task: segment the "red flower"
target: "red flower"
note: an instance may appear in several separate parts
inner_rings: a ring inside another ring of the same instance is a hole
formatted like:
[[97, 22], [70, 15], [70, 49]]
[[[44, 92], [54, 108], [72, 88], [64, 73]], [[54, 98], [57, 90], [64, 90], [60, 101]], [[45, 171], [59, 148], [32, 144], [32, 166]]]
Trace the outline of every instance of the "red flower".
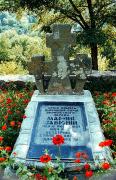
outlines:
[[109, 169], [111, 167], [109, 163], [106, 162], [102, 164], [102, 168], [105, 170]]
[[77, 159], [73, 162], [78, 163], [82, 162], [81, 161], [80, 159]]
[[25, 104], [27, 104], [29, 101], [29, 99], [26, 99], [22, 102]]
[[88, 178], [92, 176], [93, 176], [93, 171], [90, 170], [85, 172], [85, 176]]
[[10, 111], [8, 108], [7, 113], [11, 115], [12, 114], [11, 109]]
[[90, 166], [87, 162], [84, 166], [85, 171], [86, 170], [90, 169]]
[[21, 122], [17, 122], [18, 126], [19, 129], [21, 126]]
[[7, 129], [7, 125], [6, 124], [2, 126], [2, 130], [5, 131]]
[[77, 176], [75, 176], [74, 175], [73, 180], [78, 180]]
[[6, 149], [5, 150], [8, 152], [9, 152], [13, 149], [9, 146], [8, 146], [4, 148]]
[[0, 163], [5, 161], [6, 159], [7, 158], [1, 157], [0, 158]]
[[116, 92], [113, 92], [112, 95], [112, 97], [116, 97]]
[[6, 102], [8, 104], [12, 102], [12, 99], [8, 98], [7, 97]]
[[16, 156], [18, 154], [15, 152], [13, 152], [13, 155]]
[[40, 162], [45, 163], [49, 163], [47, 162], [51, 161], [51, 156], [47, 154], [43, 155], [40, 157]]
[[37, 173], [39, 174], [35, 174], [35, 179], [38, 180], [47, 180], [47, 178], [46, 177], [41, 175], [42, 174]]
[[0, 136], [0, 142], [2, 142], [4, 138], [5, 137]]
[[11, 121], [10, 124], [10, 126], [14, 127], [15, 125], [15, 121]]
[[108, 124], [113, 122], [110, 120], [104, 120], [103, 118], [103, 124]]
[[82, 153], [80, 152], [78, 152], [75, 154], [76, 158], [80, 158]]
[[7, 120], [8, 119], [8, 115], [5, 115], [4, 118], [4, 120]]
[[22, 116], [23, 120], [24, 119], [28, 117], [25, 115]]
[[104, 141], [99, 143], [99, 146], [103, 147], [107, 146], [111, 146], [113, 142], [112, 140], [106, 140]]
[[110, 105], [110, 101], [109, 100], [105, 100], [101, 103], [105, 105]]
[[58, 134], [59, 135], [54, 136], [52, 139], [53, 144], [56, 145], [60, 145], [64, 143], [64, 137], [62, 135]]
[[4, 147], [0, 146], [0, 151], [4, 150]]
[[88, 155], [87, 154], [83, 152], [82, 155], [82, 156], [84, 159], [88, 159]]

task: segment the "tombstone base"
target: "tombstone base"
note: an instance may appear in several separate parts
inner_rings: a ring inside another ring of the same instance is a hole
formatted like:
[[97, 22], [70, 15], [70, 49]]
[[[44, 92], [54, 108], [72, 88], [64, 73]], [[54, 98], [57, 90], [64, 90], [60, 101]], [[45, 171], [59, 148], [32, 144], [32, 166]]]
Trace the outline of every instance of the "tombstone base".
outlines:
[[[82, 113], [84, 120], [82, 123], [85, 123], [82, 126], [83, 130], [78, 129], [82, 135], [80, 138], [77, 144], [77, 151], [79, 150], [78, 149], [82, 150], [81, 147], [83, 147], [85, 142], [85, 150], [88, 149], [88, 155], [90, 155], [91, 159], [89, 163], [91, 164], [92, 169], [95, 169], [97, 164], [100, 162], [104, 161], [105, 157], [106, 161], [111, 162], [112, 160], [111, 154], [109, 148], [100, 148], [99, 146], [99, 142], [104, 141], [104, 137], [100, 126], [100, 122], [98, 116], [93, 99], [90, 92], [86, 90], [84, 90], [84, 94], [82, 95], [40, 95], [38, 90], [36, 90], [33, 95], [30, 102], [27, 107], [25, 111], [25, 116], [26, 114], [27, 118], [23, 120], [19, 136], [15, 144], [11, 157], [14, 157], [13, 152], [16, 152], [16, 163], [21, 162], [27, 165], [28, 166], [33, 166], [41, 168], [45, 167], [44, 166], [43, 164], [39, 162], [39, 158], [43, 152], [38, 152], [41, 154], [37, 154], [39, 145], [37, 144], [36, 143], [40, 143], [41, 147], [43, 147], [44, 143], [37, 138], [38, 139], [33, 139], [32, 136], [35, 136], [34, 132], [36, 132], [37, 136], [39, 136], [38, 132], [39, 132], [36, 128], [39, 128], [39, 123], [35, 124], [35, 129], [33, 129], [34, 125], [34, 123], [39, 121], [41, 120], [36, 118], [39, 116], [44, 119], [41, 121], [43, 122], [46, 115], [46, 113], [44, 118], [42, 114], [42, 116], [38, 115], [38, 110], [39, 104], [43, 104], [43, 105], [48, 107], [49, 106], [51, 107], [56, 103], [60, 104], [65, 103], [63, 106], [66, 104], [66, 108], [70, 106], [66, 103], [71, 104], [70, 108], [74, 107], [72, 105], [74, 104], [76, 108], [76, 103], [79, 104], [83, 104], [85, 112], [85, 116], [84, 115], [82, 111]], [[74, 158], [75, 151], [74, 149], [74, 153], [70, 154], [71, 151], [69, 151], [69, 158], [64, 156], [65, 160], [64, 165], [65, 168], [70, 170], [73, 171], [73, 169], [78, 165], [74, 163], [75, 156]], [[78, 111], [77, 115], [75, 113], [75, 117], [78, 116], [78, 120], [79, 119], [82, 119]], [[47, 128], [43, 128], [45, 124], [43, 124], [43, 127], [39, 129], [41, 130], [42, 128], [42, 132], [48, 131], [45, 129]], [[72, 145], [73, 149], [76, 147], [74, 141], [72, 141]], [[44, 108], [41, 110], [45, 113], [48, 109], [45, 109], [45, 112], [44, 112]], [[49, 146], [50, 144], [51, 140], [49, 140], [48, 142]], [[33, 142], [35, 142], [35, 145], [33, 148]], [[82, 166], [84, 162], [83, 162], [79, 164]], [[44, 103], [47, 101], [48, 105]], [[64, 112], [68, 113], [68, 110]], [[73, 115], [73, 111], [69, 111], [72, 113]], [[81, 137], [84, 137], [82, 141]], [[31, 153], [29, 155], [29, 149]], [[79, 120], [79, 124], [80, 123], [82, 122]], [[54, 159], [53, 161], [53, 162], [55, 166]], [[85, 122], [85, 117], [86, 115], [86, 120]], [[83, 111], [83, 108], [80, 110]], [[68, 141], [64, 142], [68, 143]], [[67, 143], [67, 147], [69, 147]], [[52, 103], [52, 105], [49, 104]], [[81, 107], [80, 105], [79, 108]], [[48, 122], [47, 125], [49, 124]], [[70, 132], [71, 134], [71, 129]]]

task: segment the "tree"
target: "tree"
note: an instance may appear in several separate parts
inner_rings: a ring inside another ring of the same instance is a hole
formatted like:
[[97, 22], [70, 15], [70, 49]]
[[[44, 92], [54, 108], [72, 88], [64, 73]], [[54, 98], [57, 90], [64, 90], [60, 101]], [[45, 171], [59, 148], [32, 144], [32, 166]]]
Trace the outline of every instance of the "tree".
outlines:
[[[23, 7], [26, 6], [30, 9], [38, 10], [38, 11], [43, 9], [44, 8], [48, 9], [49, 10], [53, 9], [57, 12], [59, 12], [65, 16], [66, 17], [77, 23], [81, 26], [83, 30], [80, 35], [82, 41], [88, 45], [91, 49], [91, 53], [93, 69], [98, 69], [98, 62], [97, 58], [98, 52], [98, 45], [103, 44], [104, 44], [107, 38], [106, 33], [105, 35], [102, 29], [105, 24], [110, 24], [114, 26], [115, 24], [115, 11], [116, 7], [115, 0], [38, 0], [20, 0], [15, 2], [21, 3], [19, 4]], [[13, 1], [13, 5], [14, 5], [15, 1], [11, 0], [9, 1]]]

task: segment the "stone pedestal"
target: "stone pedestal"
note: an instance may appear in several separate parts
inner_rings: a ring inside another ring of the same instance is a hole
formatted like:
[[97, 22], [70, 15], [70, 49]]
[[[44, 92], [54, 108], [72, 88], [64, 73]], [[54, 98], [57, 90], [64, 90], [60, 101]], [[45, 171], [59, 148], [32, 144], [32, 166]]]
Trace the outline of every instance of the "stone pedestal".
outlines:
[[[26, 114], [27, 118], [23, 120], [19, 136], [14, 147], [13, 152], [17, 153], [16, 161], [25, 163], [28, 165], [32, 165], [41, 167], [42, 165], [38, 160], [39, 157], [34, 158], [29, 158], [28, 152], [33, 139], [34, 133], [34, 131], [37, 131], [37, 129], [34, 129], [34, 124], [36, 120], [37, 122], [37, 116], [39, 116], [38, 107], [40, 103], [45, 103], [43, 102], [52, 103], [59, 102], [59, 104], [66, 103], [72, 103], [71, 108], [73, 103], [83, 103], [84, 107], [85, 115], [83, 123], [85, 123], [81, 126], [85, 127], [85, 128], [82, 133], [84, 139], [86, 140], [82, 140], [78, 133], [78, 128], [77, 131], [77, 151], [78, 149], [78, 141], [81, 147], [82, 146], [86, 146], [91, 152], [91, 162], [90, 162], [93, 166], [94, 169], [94, 163], [96, 164], [100, 162], [98, 161], [103, 161], [105, 157], [108, 162], [112, 161], [112, 159], [109, 148], [103, 148], [103, 149], [99, 147], [99, 143], [104, 140], [104, 138], [100, 124], [99, 118], [97, 113], [93, 99], [90, 92], [86, 90], [85, 90], [83, 95], [39, 95], [39, 94], [38, 90], [36, 90], [33, 95], [30, 102], [27, 107], [25, 111], [25, 116]], [[70, 162], [70, 158], [65, 159], [65, 167], [67, 168], [71, 168], [73, 171], [73, 167], [75, 167], [75, 163]], [[73, 140], [72, 146], [76, 146], [75, 142]], [[40, 141], [40, 145], [43, 145], [47, 143], [41, 143], [41, 139]], [[50, 146], [49, 142], [50, 142], [48, 139], [48, 143]], [[85, 116], [87, 121], [86, 123], [85, 118]], [[71, 129], [71, 124], [68, 128], [70, 127]], [[70, 124], [70, 119], [69, 122]], [[66, 125], [65, 123], [64, 126]], [[32, 146], [33, 148], [33, 143]]]

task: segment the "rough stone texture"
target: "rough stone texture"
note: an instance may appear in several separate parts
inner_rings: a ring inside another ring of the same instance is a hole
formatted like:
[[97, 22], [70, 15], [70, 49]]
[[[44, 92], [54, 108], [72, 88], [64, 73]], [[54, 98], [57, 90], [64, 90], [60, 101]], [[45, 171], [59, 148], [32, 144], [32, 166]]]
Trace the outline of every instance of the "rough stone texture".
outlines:
[[[34, 75], [0, 75], [0, 81], [10, 82], [11, 81], [15, 81], [30, 82], [35, 82], [35, 80]], [[92, 71], [91, 75], [89, 75], [89, 77], [104, 78], [110, 79], [111, 78], [116, 78], [116, 72], [108, 71], [101, 72], [99, 71], [94, 71], [96, 70]]]
[[[83, 93], [83, 89], [87, 75], [90, 74], [92, 65], [91, 64], [91, 58], [90, 58], [85, 54], [77, 54], [76, 58], [73, 60], [69, 60], [69, 57], [70, 47], [76, 45], [76, 34], [71, 32], [71, 26], [68, 24], [54, 24], [52, 27], [52, 33], [46, 35], [46, 44], [48, 48], [51, 48], [51, 62], [48, 62], [44, 61], [44, 56], [40, 55], [38, 55], [34, 56], [29, 64], [29, 70], [30, 74], [34, 74], [36, 82], [37, 87], [41, 95], [42, 94], [79, 94]], [[44, 84], [44, 80], [46, 75], [50, 77], [49, 80], [47, 88], [45, 92]], [[70, 75], [74, 80], [76, 77], [76, 84], [74, 89], [72, 89], [71, 81], [70, 80]]]

